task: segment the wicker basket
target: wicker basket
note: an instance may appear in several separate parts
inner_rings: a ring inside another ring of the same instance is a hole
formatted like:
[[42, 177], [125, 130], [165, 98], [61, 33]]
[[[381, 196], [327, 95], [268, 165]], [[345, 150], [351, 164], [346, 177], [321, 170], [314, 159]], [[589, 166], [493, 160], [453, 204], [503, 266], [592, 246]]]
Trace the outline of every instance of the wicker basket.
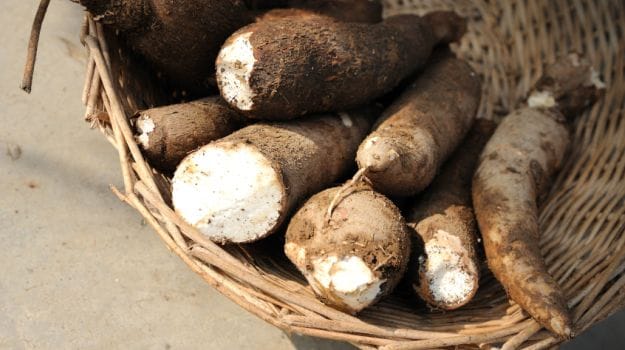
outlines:
[[[437, 9], [452, 9], [470, 19], [469, 32], [454, 50], [471, 63], [485, 80], [479, 117], [498, 120], [522, 101], [531, 84], [539, 77], [544, 63], [572, 50], [584, 53], [599, 71], [608, 87], [604, 96], [577, 122], [570, 156], [541, 212], [542, 250], [550, 270], [564, 290], [573, 313], [577, 334], [625, 306], [625, 44], [625, 4], [622, 0], [604, 1], [582, 0], [478, 0], [468, 1], [386, 0], [385, 14], [422, 13]], [[355, 317], [332, 309], [317, 301], [304, 279], [283, 256], [280, 234], [258, 244], [219, 246], [209, 241], [178, 217], [171, 208], [168, 180], [146, 164], [133, 138], [128, 119], [136, 110], [168, 102], [128, 53], [115, 43], [115, 36], [87, 17], [82, 38], [90, 53], [83, 100], [87, 107], [87, 115], [118, 151], [125, 187], [122, 191], [112, 188], [119, 198], [138, 210], [173, 252], [212, 286], [250, 312], [285, 331], [350, 342], [362, 348], [419, 349], [456, 346], [471, 347], [507, 346], [539, 349], [553, 346], [560, 341], [542, 328], [508, 298], [498, 282], [485, 270], [478, 294], [468, 306], [452, 312], [431, 311], [411, 297], [398, 292]]]

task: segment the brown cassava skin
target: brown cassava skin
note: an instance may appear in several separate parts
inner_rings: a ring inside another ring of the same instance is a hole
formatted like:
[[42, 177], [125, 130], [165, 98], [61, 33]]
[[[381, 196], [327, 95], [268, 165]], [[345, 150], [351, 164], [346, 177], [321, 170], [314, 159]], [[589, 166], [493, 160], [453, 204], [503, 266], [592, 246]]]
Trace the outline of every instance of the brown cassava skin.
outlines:
[[[286, 234], [285, 254], [304, 275], [312, 274], [312, 262], [318, 258], [322, 258], [335, 253], [338, 257], [355, 256], [360, 257], [371, 270], [381, 279], [386, 279], [376, 300], [391, 292], [404, 274], [410, 254], [410, 246], [407, 226], [398, 208], [386, 197], [374, 191], [367, 185], [361, 183], [349, 190], [349, 194], [345, 196], [336, 204], [328, 223], [326, 213], [331, 201], [342, 187], [336, 187], [325, 190], [311, 197], [297, 212], [290, 221]], [[325, 303], [341, 310], [352, 313], [356, 311], [333, 296], [331, 292], [313, 284], [313, 289], [318, 297]], [[289, 246], [303, 248], [306, 256], [299, 255], [297, 250], [287, 249]]]
[[374, 23], [382, 21], [382, 4], [380, 0], [247, 0], [248, 7], [254, 10], [287, 7], [295, 9], [300, 9], [309, 10], [321, 14], [332, 17], [345, 22], [353, 22]]
[[200, 97], [208, 95], [214, 88], [214, 62], [221, 45], [230, 34], [253, 20], [242, 0], [213, 0], [209, 1], [177, 0], [78, 0], [95, 18], [118, 30], [125, 36], [130, 47], [145, 58], [155, 70], [164, 75], [168, 83], [178, 90], [183, 97]]
[[[308, 113], [343, 110], [361, 105], [388, 92], [407, 76], [424, 65], [433, 47], [439, 43], [457, 39], [465, 31], [465, 22], [451, 11], [420, 17], [411, 15], [395, 16], [377, 24], [345, 23], [326, 16], [288, 17], [275, 18], [257, 22], [242, 28], [230, 37], [225, 45], [233, 42], [240, 35], [252, 33], [249, 39], [254, 51], [255, 62], [249, 78], [249, 85], [253, 94], [251, 110], [242, 111], [247, 117], [259, 119], [292, 119]], [[220, 57], [217, 63], [217, 81], [223, 96], [225, 82], [220, 77]], [[436, 23], [438, 29], [431, 27], [432, 20]], [[235, 108], [234, 101], [227, 101]]]
[[256, 10], [268, 9], [284, 7], [288, 6], [289, 0], [245, 0], [245, 2], [249, 9]]
[[411, 277], [413, 289], [432, 307], [448, 310], [452, 310], [467, 304], [477, 291], [479, 278], [478, 270], [469, 267], [480, 267], [476, 251], [478, 232], [471, 201], [471, 182], [480, 153], [497, 125], [492, 120], [478, 119], [461, 145], [443, 167], [440, 173], [428, 188], [407, 210], [407, 217], [408, 225], [414, 229], [424, 243], [444, 244], [446, 242], [433, 242], [437, 239], [435, 235], [439, 230], [458, 238], [463, 251], [458, 252], [462, 257], [460, 261], [463, 270], [472, 275], [474, 287], [465, 299], [454, 302], [449, 302], [438, 300], [433, 296], [426, 273], [424, 264], [419, 264], [418, 255], [422, 255], [424, 251], [414, 251], [410, 264], [415, 264], [414, 273]]
[[367, 177], [378, 192], [393, 196], [411, 196], [423, 190], [433, 179], [442, 164], [458, 145], [471, 127], [479, 104], [481, 93], [480, 79], [467, 63], [448, 54], [444, 54], [432, 63], [383, 114], [375, 129], [363, 142], [358, 151], [356, 159], [360, 168], [368, 168]]
[[[172, 172], [184, 157], [193, 150], [210, 142], [228, 135], [247, 124], [247, 119], [232, 109], [218, 95], [190, 102], [154, 108], [138, 112], [134, 117], [143, 119], [148, 118], [154, 123], [154, 130], [148, 134], [149, 138], [147, 144], [139, 143], [144, 155], [152, 166], [167, 173]], [[143, 131], [137, 126], [137, 135]]]
[[571, 119], [597, 97], [598, 91], [589, 81], [590, 71], [588, 66], [573, 60], [564, 59], [546, 68], [543, 77], [537, 84], [534, 91], [550, 91], [558, 104], [552, 108], [536, 108], [524, 107], [513, 112], [502, 121], [480, 157], [479, 165], [474, 177], [472, 190], [475, 214], [483, 237], [485, 251], [490, 269], [506, 290], [510, 297], [542, 325], [559, 336], [567, 338], [572, 335], [572, 323], [562, 291], [547, 270], [539, 248], [540, 232], [538, 221], [538, 200], [547, 193], [551, 176], [561, 167], [570, 138], [568, 126], [562, 111]]
[[274, 232], [297, 205], [308, 196], [333, 183], [353, 165], [352, 160], [359, 143], [369, 131], [373, 121], [379, 112], [376, 108], [365, 108], [347, 112], [352, 123], [350, 127], [336, 115], [319, 115], [305, 120], [286, 123], [261, 123], [248, 126], [233, 133], [213, 143], [214, 147], [232, 148], [240, 144], [254, 147], [272, 163], [273, 168], [282, 175], [282, 186], [287, 197], [281, 204], [280, 218], [275, 226], [265, 236]]
[[382, 3], [378, 0], [289, 0], [289, 6], [295, 8], [308, 9], [318, 13], [333, 17], [345, 22], [352, 22], [375, 23], [382, 21]]

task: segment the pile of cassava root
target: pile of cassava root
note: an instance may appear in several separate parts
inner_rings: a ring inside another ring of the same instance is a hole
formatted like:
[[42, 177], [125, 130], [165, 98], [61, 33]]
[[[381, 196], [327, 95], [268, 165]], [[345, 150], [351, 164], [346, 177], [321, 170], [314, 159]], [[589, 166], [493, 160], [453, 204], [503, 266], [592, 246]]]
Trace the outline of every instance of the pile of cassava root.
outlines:
[[512, 299], [549, 331], [564, 339], [575, 333], [562, 291], [547, 271], [539, 249], [538, 206], [550, 190], [550, 181], [565, 160], [573, 120], [597, 99], [602, 87], [593, 69], [576, 53], [545, 64], [542, 76], [528, 93], [526, 102], [503, 118], [499, 125], [476, 116], [482, 92], [480, 76], [448, 48], [465, 33], [466, 22], [451, 11], [383, 18], [379, 0], [223, 0], [201, 1], [142, 0], [72, 0], [84, 6], [96, 19], [115, 30], [131, 50], [145, 61], [180, 103], [139, 111], [132, 119], [137, 143], [152, 166], [171, 179], [172, 205], [181, 217], [209, 239], [222, 244], [245, 244], [275, 234], [285, 236], [284, 251], [322, 302], [349, 313], [357, 313], [392, 292], [402, 278], [416, 296], [435, 309], [453, 310], [468, 304], [477, 292], [484, 261]]

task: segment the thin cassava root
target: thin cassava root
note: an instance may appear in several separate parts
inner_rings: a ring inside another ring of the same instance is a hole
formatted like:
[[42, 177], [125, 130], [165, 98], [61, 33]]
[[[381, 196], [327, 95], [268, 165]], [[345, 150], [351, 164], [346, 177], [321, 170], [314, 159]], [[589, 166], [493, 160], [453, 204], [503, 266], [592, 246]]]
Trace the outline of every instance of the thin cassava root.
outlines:
[[359, 167], [367, 169], [367, 177], [372, 183], [374, 188], [383, 194], [395, 196], [411, 196], [421, 191], [431, 182], [443, 163], [462, 140], [472, 124], [479, 104], [481, 93], [480, 79], [467, 63], [446, 52], [439, 52], [428, 66], [391, 106], [386, 109], [373, 131], [363, 142], [359, 148], [356, 159]]
[[363, 182], [359, 182], [343, 195], [328, 216], [328, 207], [343, 188], [337, 187], [325, 190], [311, 197], [297, 212], [290, 221], [286, 234], [285, 253], [307, 279], [317, 296], [325, 303], [346, 312], [355, 313], [374, 303], [392, 291], [403, 275], [409, 258], [409, 240], [406, 225], [397, 207], [383, 195], [375, 192]]
[[391, 17], [380, 23], [372, 24], [341, 22], [328, 16], [318, 15], [270, 17], [240, 29], [225, 42], [217, 58], [217, 82], [222, 96], [232, 106], [251, 118], [264, 119], [292, 119], [308, 113], [343, 110], [367, 103], [391, 90], [403, 79], [424, 65], [435, 45], [459, 39], [465, 29], [465, 22], [453, 12], [436, 12], [422, 17], [408, 15]]
[[350, 166], [357, 147], [369, 130], [378, 110], [374, 108], [368, 108], [336, 115], [323, 115], [296, 122], [255, 124], [241, 129], [226, 137], [205, 146], [187, 156], [177, 168], [172, 182], [174, 207], [181, 217], [196, 227], [209, 238], [218, 242], [234, 242], [238, 243], [255, 241], [274, 232], [296, 206], [307, 196], [329, 185], [340, 177]]
[[470, 301], [478, 289], [479, 273], [479, 261], [476, 253], [478, 232], [471, 203], [471, 181], [480, 153], [496, 126], [494, 122], [483, 119], [478, 119], [463, 142], [454, 154], [442, 168], [440, 173], [426, 191], [417, 198], [407, 211], [407, 223], [416, 232], [419, 249], [413, 249], [409, 279], [415, 292], [432, 307], [447, 310], [457, 309]]
[[559, 336], [567, 338], [573, 335], [572, 322], [562, 292], [555, 280], [548, 273], [539, 248], [540, 232], [538, 221], [538, 202], [548, 191], [550, 178], [561, 167], [570, 139], [569, 131], [566, 118], [572, 119], [597, 97], [597, 86], [593, 83], [591, 69], [575, 55], [570, 55], [545, 69], [543, 76], [535, 86], [528, 100], [529, 106], [517, 110], [505, 117], [486, 146], [480, 157], [479, 164], [473, 180], [472, 194], [475, 213], [483, 238], [485, 251], [490, 269], [506, 290], [510, 297], [542, 325]]
[[218, 95], [190, 102], [154, 108], [138, 112], [135, 116], [136, 139], [144, 154], [152, 166], [167, 173], [173, 172], [182, 159], [190, 152], [214, 140], [224, 137], [247, 124], [247, 119], [232, 109]]

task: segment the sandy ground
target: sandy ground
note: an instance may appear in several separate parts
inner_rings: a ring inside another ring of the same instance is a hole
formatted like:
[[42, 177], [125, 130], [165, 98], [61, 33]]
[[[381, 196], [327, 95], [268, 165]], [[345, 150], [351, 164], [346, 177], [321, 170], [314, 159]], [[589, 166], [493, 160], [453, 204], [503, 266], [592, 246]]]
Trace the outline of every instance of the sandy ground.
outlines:
[[[85, 64], [85, 53], [78, 40], [80, 8], [66, 0], [52, 0], [42, 35], [33, 92], [30, 97], [18, 89], [29, 30], [37, 1], [3, 0], [0, 19], [4, 29], [0, 33], [0, 121], [0, 225], [0, 239], [2, 243], [0, 289], [0, 349], [251, 349], [352, 349], [350, 345], [306, 337], [289, 336], [244, 311], [208, 286], [167, 250], [153, 231], [143, 224], [138, 214], [117, 200], [109, 190], [109, 184], [122, 185], [115, 152], [96, 131], [91, 131], [82, 119], [83, 109], [80, 100]], [[563, 347], [567, 349], [620, 349], [625, 347], [625, 313], [621, 312]]]

